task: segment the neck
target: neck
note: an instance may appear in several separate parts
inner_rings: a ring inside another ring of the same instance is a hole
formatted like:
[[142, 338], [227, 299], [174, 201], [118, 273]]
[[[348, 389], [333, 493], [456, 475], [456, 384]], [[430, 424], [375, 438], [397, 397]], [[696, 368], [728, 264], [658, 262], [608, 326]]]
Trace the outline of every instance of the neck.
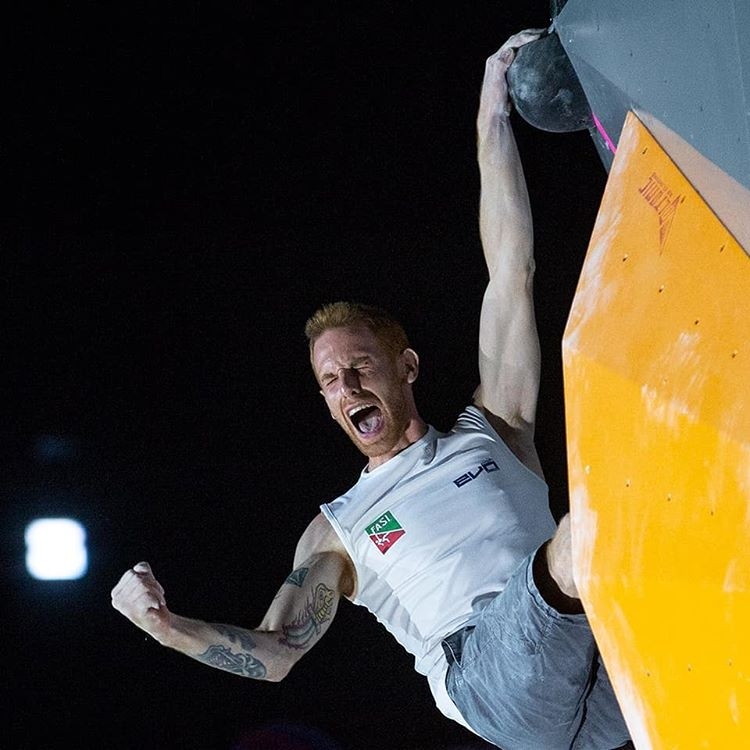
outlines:
[[397, 455], [424, 436], [427, 432], [428, 426], [419, 416], [411, 420], [398, 443], [385, 453], [370, 457], [367, 466], [367, 471], [371, 471], [378, 467]]

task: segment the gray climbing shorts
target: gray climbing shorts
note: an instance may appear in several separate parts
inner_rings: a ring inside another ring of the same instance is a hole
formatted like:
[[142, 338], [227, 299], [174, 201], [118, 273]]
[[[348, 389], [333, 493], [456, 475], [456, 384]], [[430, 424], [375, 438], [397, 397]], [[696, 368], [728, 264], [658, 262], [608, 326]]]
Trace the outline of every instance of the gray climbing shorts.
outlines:
[[611, 750], [628, 743], [629, 734], [585, 615], [560, 614], [545, 602], [535, 584], [532, 569], [534, 555], [530, 555], [512, 576], [503, 592], [487, 605], [473, 626], [460, 630], [442, 642], [450, 665], [446, 678], [448, 693], [466, 721], [484, 739], [506, 750]]

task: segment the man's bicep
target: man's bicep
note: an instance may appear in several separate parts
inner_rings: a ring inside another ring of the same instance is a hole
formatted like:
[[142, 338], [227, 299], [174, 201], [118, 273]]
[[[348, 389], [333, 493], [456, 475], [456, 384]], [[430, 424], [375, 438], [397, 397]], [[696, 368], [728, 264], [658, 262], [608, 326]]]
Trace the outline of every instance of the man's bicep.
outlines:
[[346, 563], [336, 552], [320, 552], [313, 555], [294, 568], [284, 581], [258, 629], [275, 633], [279, 649], [296, 653], [297, 658], [316, 644], [329, 628], [337, 610], [341, 596], [346, 587]]

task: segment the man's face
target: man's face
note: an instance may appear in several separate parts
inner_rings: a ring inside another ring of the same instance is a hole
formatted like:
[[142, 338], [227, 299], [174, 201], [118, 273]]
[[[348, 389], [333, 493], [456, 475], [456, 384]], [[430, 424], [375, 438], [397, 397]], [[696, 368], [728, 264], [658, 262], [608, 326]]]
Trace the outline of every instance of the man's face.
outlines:
[[416, 375], [416, 355], [409, 349], [399, 355], [393, 355], [365, 325], [355, 327], [329, 329], [316, 340], [312, 354], [312, 365], [330, 413], [362, 453], [371, 458], [380, 457], [405, 447], [405, 432], [413, 415], [413, 404], [410, 385]]

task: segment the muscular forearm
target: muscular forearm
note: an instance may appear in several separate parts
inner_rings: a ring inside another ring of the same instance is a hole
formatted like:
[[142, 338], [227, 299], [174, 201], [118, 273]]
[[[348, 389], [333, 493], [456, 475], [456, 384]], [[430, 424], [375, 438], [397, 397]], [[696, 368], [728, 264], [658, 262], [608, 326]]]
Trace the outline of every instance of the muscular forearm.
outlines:
[[158, 638], [159, 642], [207, 665], [238, 675], [261, 680], [278, 681], [286, 675], [296, 660], [291, 653], [287, 654], [278, 647], [279, 634], [246, 629], [235, 626], [202, 622], [198, 620], [172, 615], [172, 621], [167, 631]]
[[298, 544], [297, 558], [302, 561], [285, 580], [259, 626], [254, 629], [206, 622], [177, 615], [167, 607], [164, 589], [155, 577], [148, 562], [141, 562], [125, 572], [112, 591], [112, 606], [160, 643], [207, 665], [250, 678], [272, 681], [280, 681], [301, 657], [315, 645], [326, 632], [335, 614], [342, 591], [349, 592], [353, 589], [353, 574], [347, 557], [339, 549], [327, 549], [325, 533], [335, 534], [322, 515], [312, 522]]
[[523, 272], [533, 267], [533, 233], [531, 211], [522, 166], [510, 120], [511, 105], [506, 75], [514, 57], [516, 48], [538, 37], [536, 31], [524, 31], [511, 37], [486, 63], [477, 119], [477, 153], [481, 182], [480, 207], [480, 228], [485, 255], [491, 278], [504, 271]]
[[480, 203], [480, 232], [488, 269], [492, 278], [503, 272], [524, 274], [533, 271], [533, 227], [528, 195], [521, 162], [509, 117], [506, 113], [495, 111], [478, 122], [478, 160], [481, 184]]
[[[284, 678], [295, 664], [319, 639], [328, 627], [336, 608], [334, 592], [323, 583], [318, 583], [304, 603], [296, 608], [281, 605], [272, 607], [259, 627], [251, 630], [229, 625], [204, 622], [171, 614], [169, 626], [157, 640], [161, 643], [203, 663], [242, 676], [276, 682]], [[301, 568], [291, 575], [288, 581], [306, 573], [307, 568]]]
[[180, 616], [161, 608], [154, 610], [138, 624], [162, 644], [210, 666], [243, 676], [270, 681], [278, 681], [284, 678], [299, 659], [316, 644], [328, 628], [337, 608], [338, 597], [333, 589], [325, 583], [327, 569], [338, 566], [337, 558], [327, 561], [315, 557], [316, 569], [313, 573], [308, 566], [299, 567], [288, 576], [258, 628], [248, 629], [222, 624], [209, 623]]
[[283, 628], [264, 624], [254, 630], [220, 624], [214, 624], [177, 615], [167, 607], [163, 588], [155, 578], [148, 564], [142, 561], [124, 574], [112, 592], [112, 605], [133, 623], [161, 644], [211, 666], [251, 678], [277, 681], [283, 678], [303, 653], [303, 649], [288, 645], [286, 633]]

